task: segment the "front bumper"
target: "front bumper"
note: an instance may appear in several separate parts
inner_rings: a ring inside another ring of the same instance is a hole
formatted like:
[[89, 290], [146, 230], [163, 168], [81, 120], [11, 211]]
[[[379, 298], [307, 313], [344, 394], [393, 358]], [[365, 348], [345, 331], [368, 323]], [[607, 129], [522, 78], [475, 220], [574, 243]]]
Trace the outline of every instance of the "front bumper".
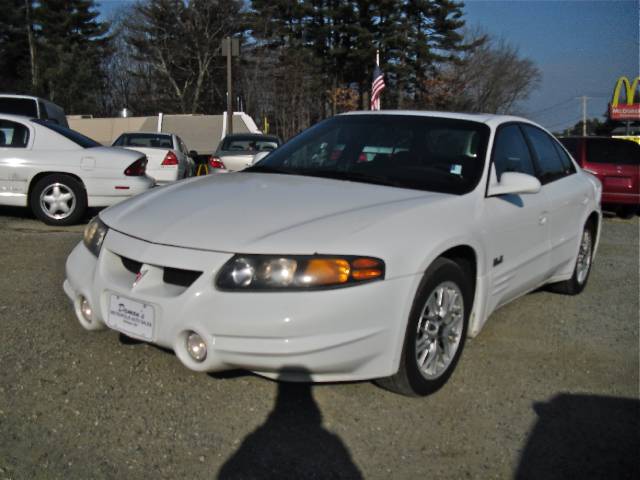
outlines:
[[[397, 370], [409, 309], [419, 277], [412, 276], [338, 289], [308, 292], [222, 292], [215, 289], [212, 282], [218, 270], [233, 255], [226, 253], [202, 251], [153, 244], [109, 230], [98, 260], [80, 243], [67, 259], [65, 291], [73, 302], [80, 323], [89, 330], [105, 328], [111, 295], [118, 295], [151, 305], [155, 312], [152, 338], [145, 340], [174, 350], [179, 359], [190, 369], [198, 371], [215, 371], [242, 368], [270, 377], [288, 380], [300, 379], [300, 371], [308, 372], [305, 377], [314, 381], [337, 381], [371, 379], [391, 375]], [[162, 272], [165, 267], [203, 272], [192, 284], [179, 286], [166, 282]], [[195, 362], [186, 351], [185, 340], [190, 331], [198, 333], [207, 343], [207, 358], [202, 362]], [[139, 262], [149, 273], [135, 285], [135, 274], [123, 266], [122, 257]], [[93, 309], [93, 320], [89, 324], [78, 309], [80, 296], [87, 298]]]

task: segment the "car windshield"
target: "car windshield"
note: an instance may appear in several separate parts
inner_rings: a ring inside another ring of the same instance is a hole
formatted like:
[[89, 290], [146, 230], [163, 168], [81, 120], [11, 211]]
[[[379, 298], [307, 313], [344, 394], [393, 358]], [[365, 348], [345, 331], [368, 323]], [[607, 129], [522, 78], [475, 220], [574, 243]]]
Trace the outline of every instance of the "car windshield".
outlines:
[[377, 115], [348, 115], [335, 117], [320, 123], [304, 132], [246, 171], [251, 172], [280, 173], [323, 177], [453, 194], [464, 194], [474, 189], [482, 175], [486, 150], [490, 131], [486, 125], [475, 122], [454, 119], [420, 116], [375, 114]]
[[89, 148], [102, 146], [100, 143], [78, 132], [50, 121], [35, 119], [33, 122], [43, 126], [52, 130], [84, 148]]
[[268, 151], [275, 150], [278, 146], [278, 141], [273, 138], [264, 138], [248, 136], [244, 137], [240, 136], [235, 136], [233, 137], [226, 137], [223, 141], [220, 150], [225, 151], [236, 151], [240, 152], [245, 151], [253, 152], [262, 151]]
[[170, 135], [164, 135], [148, 133], [137, 133], [135, 134], [123, 134], [114, 142], [114, 146], [150, 148], [172, 149], [173, 147], [172, 140]]

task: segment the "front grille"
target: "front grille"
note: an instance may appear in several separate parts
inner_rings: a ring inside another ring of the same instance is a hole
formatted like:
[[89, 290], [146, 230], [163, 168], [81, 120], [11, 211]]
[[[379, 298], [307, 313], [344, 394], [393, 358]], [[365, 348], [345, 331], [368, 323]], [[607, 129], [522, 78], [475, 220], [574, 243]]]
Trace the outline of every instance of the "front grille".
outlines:
[[163, 274], [163, 282], [171, 284], [186, 287], [188, 287], [196, 281], [203, 272], [167, 267], [165, 267]]
[[[202, 273], [201, 271], [197, 271], [167, 267], [159, 267], [163, 269], [163, 282], [169, 284], [185, 287], [189, 287], [199, 278]], [[138, 274], [142, 266], [142, 263], [122, 256], [121, 261], [125, 269], [134, 274]]]
[[125, 257], [121, 257], [121, 260], [124, 267], [130, 272], [135, 274], [139, 273], [140, 269], [141, 269], [142, 263]]

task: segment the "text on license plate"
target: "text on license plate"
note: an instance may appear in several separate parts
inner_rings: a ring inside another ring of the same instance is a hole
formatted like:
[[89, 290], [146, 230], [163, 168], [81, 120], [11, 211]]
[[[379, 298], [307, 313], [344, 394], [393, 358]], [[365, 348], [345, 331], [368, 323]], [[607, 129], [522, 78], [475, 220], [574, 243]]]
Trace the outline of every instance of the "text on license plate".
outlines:
[[153, 339], [154, 317], [154, 310], [151, 305], [133, 300], [119, 295], [111, 294], [109, 302], [109, 309], [107, 319], [107, 323], [110, 328], [117, 330], [135, 337], [141, 338], [149, 341]]

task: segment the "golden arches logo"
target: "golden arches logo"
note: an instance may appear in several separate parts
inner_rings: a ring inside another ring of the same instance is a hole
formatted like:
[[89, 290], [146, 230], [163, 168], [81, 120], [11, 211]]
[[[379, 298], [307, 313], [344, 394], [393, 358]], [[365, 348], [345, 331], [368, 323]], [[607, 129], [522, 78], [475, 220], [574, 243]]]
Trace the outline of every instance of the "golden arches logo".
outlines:
[[[614, 91], [612, 100], [609, 106], [609, 116], [611, 120], [622, 121], [636, 121], [640, 120], [640, 96], [637, 103], [634, 102], [640, 81], [640, 76], [635, 78], [631, 83], [627, 77], [622, 76], [617, 81]], [[626, 101], [620, 104], [620, 95], [624, 86], [626, 97]]]
[[620, 94], [622, 88], [624, 85], [626, 92], [626, 105], [633, 105], [636, 91], [640, 82], [640, 76], [635, 78], [635, 79], [631, 84], [627, 77], [621, 76], [617, 81], [613, 96], [611, 105], [614, 107], [618, 107]]

